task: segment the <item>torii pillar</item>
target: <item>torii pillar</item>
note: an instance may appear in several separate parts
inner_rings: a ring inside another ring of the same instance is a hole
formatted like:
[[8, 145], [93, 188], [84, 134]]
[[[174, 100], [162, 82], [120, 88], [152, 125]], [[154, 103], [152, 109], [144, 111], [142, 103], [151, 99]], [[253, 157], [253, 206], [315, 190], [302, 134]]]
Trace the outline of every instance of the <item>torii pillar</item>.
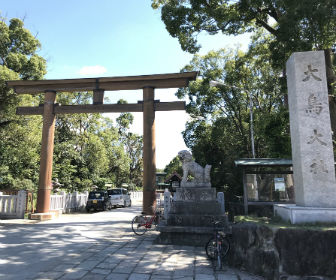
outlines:
[[56, 97], [56, 91], [47, 91], [45, 94], [45, 98], [43, 108], [43, 123], [42, 138], [40, 158], [40, 172], [39, 177], [38, 200], [36, 212], [39, 213], [45, 213], [49, 212], [50, 206], [50, 196], [52, 188], [52, 165], [53, 159], [54, 137], [55, 123], [56, 117], [54, 113], [54, 105]]
[[153, 211], [156, 205], [156, 195], [155, 188], [156, 170], [156, 166], [155, 125], [155, 119], [154, 96], [154, 88], [150, 87], [143, 88], [143, 212], [146, 214], [153, 214]]

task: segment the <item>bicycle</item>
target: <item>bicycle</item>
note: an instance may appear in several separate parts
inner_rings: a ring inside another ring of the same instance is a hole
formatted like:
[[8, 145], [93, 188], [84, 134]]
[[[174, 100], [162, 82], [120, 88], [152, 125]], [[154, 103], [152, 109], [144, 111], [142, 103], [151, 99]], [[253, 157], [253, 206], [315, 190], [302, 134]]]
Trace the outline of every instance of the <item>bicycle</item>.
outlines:
[[160, 212], [156, 211], [154, 211], [154, 215], [146, 215], [142, 214], [134, 217], [132, 221], [132, 228], [133, 232], [137, 235], [143, 235], [146, 231], [150, 229], [154, 229], [155, 230], [160, 220]]
[[220, 270], [222, 267], [223, 259], [227, 254], [230, 248], [230, 244], [229, 239], [228, 239], [226, 234], [222, 231], [220, 231], [220, 226], [219, 228], [220, 221], [216, 221], [212, 224], [214, 224], [214, 236], [210, 238], [205, 247], [206, 253], [209, 259], [213, 260], [214, 268], [218, 267]]

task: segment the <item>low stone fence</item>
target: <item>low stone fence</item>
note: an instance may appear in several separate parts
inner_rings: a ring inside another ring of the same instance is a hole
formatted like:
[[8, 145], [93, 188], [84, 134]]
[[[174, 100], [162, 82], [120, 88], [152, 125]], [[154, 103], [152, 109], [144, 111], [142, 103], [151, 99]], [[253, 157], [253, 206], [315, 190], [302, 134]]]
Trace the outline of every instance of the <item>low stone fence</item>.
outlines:
[[266, 279], [335, 279], [336, 273], [336, 230], [332, 230], [324, 231], [320, 230], [290, 229], [272, 228], [251, 223], [240, 223], [232, 226], [232, 242], [228, 260], [229, 265], [235, 267], [246, 270], [254, 274], [263, 276]]
[[0, 191], [0, 218], [5, 219], [12, 219], [16, 218], [23, 219], [24, 217], [26, 206], [26, 191], [18, 191], [17, 195], [3, 195], [2, 191], [1, 193]]
[[83, 211], [85, 208], [88, 197], [88, 192], [82, 193], [75, 192], [73, 193], [68, 193], [62, 192], [58, 195], [51, 195], [50, 200], [50, 210], [62, 210], [63, 213], [67, 213], [77, 211]]

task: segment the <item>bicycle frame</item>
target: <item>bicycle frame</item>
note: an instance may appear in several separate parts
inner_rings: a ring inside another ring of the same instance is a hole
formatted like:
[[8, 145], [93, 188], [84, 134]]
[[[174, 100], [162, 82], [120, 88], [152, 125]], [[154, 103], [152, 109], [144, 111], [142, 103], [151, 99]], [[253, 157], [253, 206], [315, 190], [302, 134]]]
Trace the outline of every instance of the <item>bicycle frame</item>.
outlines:
[[152, 217], [148, 220], [146, 216], [145, 222], [141, 225], [145, 226], [146, 229], [151, 228], [152, 225], [154, 221], [158, 216], [159, 215], [155, 212], [153, 216], [150, 216]]

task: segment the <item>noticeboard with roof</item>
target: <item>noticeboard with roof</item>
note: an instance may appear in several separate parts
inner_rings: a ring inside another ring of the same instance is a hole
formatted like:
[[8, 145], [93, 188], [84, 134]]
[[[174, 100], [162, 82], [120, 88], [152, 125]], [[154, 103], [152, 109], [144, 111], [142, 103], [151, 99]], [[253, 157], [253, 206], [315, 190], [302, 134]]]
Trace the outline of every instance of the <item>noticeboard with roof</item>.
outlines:
[[249, 209], [252, 206], [272, 205], [275, 203], [294, 203], [294, 187], [292, 167], [292, 161], [289, 159], [239, 159], [235, 161], [235, 166], [242, 168], [243, 173], [244, 203], [244, 213], [248, 215]]

